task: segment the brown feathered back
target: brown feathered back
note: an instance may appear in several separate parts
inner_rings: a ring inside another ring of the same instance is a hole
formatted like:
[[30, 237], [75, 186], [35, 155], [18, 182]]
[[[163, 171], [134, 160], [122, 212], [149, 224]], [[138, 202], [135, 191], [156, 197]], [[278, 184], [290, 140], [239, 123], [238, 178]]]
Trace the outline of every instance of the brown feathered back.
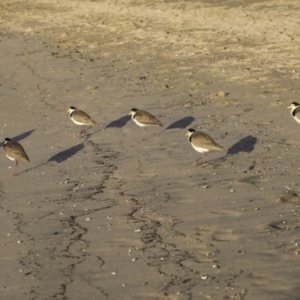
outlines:
[[20, 161], [18, 160], [23, 161], [30, 162], [30, 160], [28, 156], [22, 146], [18, 143], [13, 141], [8, 141], [4, 147], [5, 154], [14, 159]]
[[71, 115], [72, 118], [73, 116], [73, 119], [79, 122], [85, 123], [85, 124], [94, 126], [98, 125], [96, 121], [92, 119], [91, 118], [90, 116], [83, 111], [79, 110], [75, 110]]
[[156, 125], [162, 127], [163, 127], [163, 124], [156, 118], [152, 115], [146, 111], [140, 110], [139, 109], [136, 113], [134, 118], [139, 122], [148, 125]]
[[204, 148], [210, 150], [215, 150], [222, 151], [223, 149], [223, 147], [221, 146], [213, 140], [214, 139], [207, 134], [206, 133], [197, 131], [198, 132], [195, 132], [191, 135], [190, 140], [194, 145], [194, 146]]

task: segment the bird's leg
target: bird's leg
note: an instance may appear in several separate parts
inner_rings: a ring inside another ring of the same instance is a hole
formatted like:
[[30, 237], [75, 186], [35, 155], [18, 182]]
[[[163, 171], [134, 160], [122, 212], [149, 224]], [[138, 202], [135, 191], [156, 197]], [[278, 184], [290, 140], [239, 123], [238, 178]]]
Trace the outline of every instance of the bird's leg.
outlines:
[[204, 161], [206, 161], [207, 153], [205, 152], [201, 154], [203, 155], [202, 156], [196, 160], [193, 164], [194, 166], [195, 164], [197, 167], [197, 162], [202, 159], [203, 159], [205, 160], [201, 163], [202, 167], [206, 166], [206, 162]]
[[15, 160], [15, 169], [13, 174], [11, 175], [13, 176], [17, 176], [17, 170], [18, 162], [19, 161]]
[[85, 126], [83, 125], [78, 126], [80, 127], [79, 135], [78, 138], [81, 138], [82, 137], [82, 133], [86, 130], [84, 130]]
[[201, 165], [203, 167], [205, 167], [209, 164], [206, 162], [207, 156], [207, 152], [206, 152], [204, 153], [203, 154], [203, 158], [204, 160]]
[[146, 139], [145, 135], [146, 131], [145, 127], [143, 127], [143, 136], [142, 141], [146, 140]]

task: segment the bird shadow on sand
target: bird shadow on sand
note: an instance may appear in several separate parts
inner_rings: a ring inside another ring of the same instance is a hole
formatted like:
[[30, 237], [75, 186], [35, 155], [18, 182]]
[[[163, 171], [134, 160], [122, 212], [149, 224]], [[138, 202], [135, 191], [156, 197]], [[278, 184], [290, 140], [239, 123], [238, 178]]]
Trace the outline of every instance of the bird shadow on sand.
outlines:
[[131, 116], [127, 115], [125, 115], [118, 119], [111, 122], [104, 127], [107, 128], [121, 128], [127, 124], [127, 123], [131, 118]]
[[185, 117], [174, 122], [167, 127], [166, 128], [165, 130], [172, 129], [177, 129], [175, 128], [182, 129], [187, 128], [195, 119], [194, 117], [188, 116], [189, 117]]
[[124, 127], [131, 118], [131, 116], [127, 115], [129, 116], [125, 115], [127, 116], [123, 116], [118, 119], [113, 121], [108, 124], [103, 128], [97, 130], [91, 133], [85, 133], [87, 134], [80, 136], [83, 138], [88, 138], [93, 135], [99, 132], [103, 131], [107, 128], [120, 128]]
[[80, 151], [84, 148], [84, 144], [82, 143], [80, 144], [79, 144], [67, 149], [56, 154], [50, 158], [49, 158], [47, 162], [56, 161], [54, 162], [60, 163], [68, 159]]
[[167, 130], [172, 129], [183, 129], [188, 127], [195, 119], [194, 117], [188, 116], [187, 116], [172, 123], [165, 128], [161, 131], [157, 133], [155, 133], [151, 136], [144, 139], [142, 140], [145, 140], [155, 136], [161, 134]]
[[[200, 161], [200, 162], [196, 164], [197, 168], [199, 166], [207, 167], [205, 166], [212, 165], [217, 166], [219, 162], [220, 163], [226, 161], [227, 155], [225, 155], [217, 158], [209, 159], [203, 163], [203, 162]], [[193, 164], [194, 166], [194, 163]]]
[[[34, 129], [32, 130], [30, 130], [14, 137], [8, 137], [13, 141], [18, 142], [24, 139], [30, 135], [36, 130]], [[1, 142], [0, 145], [1, 148], [4, 144], [4, 142]]]
[[253, 151], [256, 143], [257, 143], [257, 138], [251, 135], [250, 135], [243, 138], [236, 143], [231, 146], [227, 151], [227, 155], [231, 155], [243, 152], [249, 153]]
[[82, 143], [77, 145], [60, 152], [56, 154], [47, 160], [47, 162], [40, 163], [40, 164], [28, 169], [18, 173], [18, 176], [24, 173], [31, 171], [40, 167], [48, 163], [53, 161], [59, 163], [60, 163], [68, 159], [84, 148], [84, 143], [83, 145]]
[[244, 152], [249, 153], [253, 151], [257, 142], [257, 138], [251, 135], [250, 135], [243, 138], [236, 143], [231, 146], [227, 151], [226, 155], [225, 155], [221, 157], [217, 158], [208, 161], [206, 162], [213, 165], [217, 165], [218, 163], [226, 161], [226, 160], [228, 157], [228, 156], [240, 153], [240, 152]]

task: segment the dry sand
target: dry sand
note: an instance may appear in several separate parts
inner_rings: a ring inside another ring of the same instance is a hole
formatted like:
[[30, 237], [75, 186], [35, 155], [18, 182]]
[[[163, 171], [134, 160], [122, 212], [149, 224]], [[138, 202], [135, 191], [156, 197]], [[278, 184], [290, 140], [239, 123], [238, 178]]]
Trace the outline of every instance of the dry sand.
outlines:
[[[2, 139], [9, 137], [22, 143], [32, 161], [28, 164], [20, 162], [19, 177], [11, 177], [13, 163], [2, 154], [1, 188], [0, 283], [0, 299], [263, 299], [300, 299], [299, 145], [299, 125], [291, 117], [287, 109], [288, 103], [299, 100], [300, 34], [299, 18], [300, 4], [299, 0], [147, 1], [1, 0], [0, 7], [0, 84], [1, 98], [0, 123]], [[224, 147], [226, 151], [209, 153], [210, 164], [206, 168], [192, 166], [192, 161], [199, 157], [185, 137], [187, 127], [205, 131]], [[76, 138], [78, 127], [71, 122], [66, 111], [72, 105], [84, 110], [100, 124], [80, 140]], [[127, 115], [132, 107], [148, 110], [162, 121], [164, 128], [148, 128], [142, 143], [143, 130], [130, 121]]]

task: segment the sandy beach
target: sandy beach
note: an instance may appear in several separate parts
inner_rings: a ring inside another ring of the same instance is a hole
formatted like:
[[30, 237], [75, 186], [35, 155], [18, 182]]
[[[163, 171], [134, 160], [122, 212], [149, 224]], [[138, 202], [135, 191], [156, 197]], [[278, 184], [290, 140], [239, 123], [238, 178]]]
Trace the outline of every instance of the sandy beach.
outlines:
[[[288, 107], [291, 102], [299, 100], [300, 50], [299, 1], [293, 0], [156, 1], [136, 0], [75, 0], [2, 0], [0, 4], [0, 117], [1, 147], [7, 137], [22, 144], [31, 162], [19, 162], [18, 176], [13, 177], [14, 162], [8, 159], [2, 150], [0, 182], [0, 217], [2, 221], [0, 240], [0, 299], [10, 300], [55, 299], [149, 299], [178, 300], [195, 299], [300, 300], [300, 245], [299, 124], [292, 118]], [[224, 147], [224, 152], [209, 152], [207, 167], [191, 165], [200, 155], [191, 146], [185, 134], [190, 127], [208, 134]], [[78, 138], [79, 127], [70, 120], [67, 111], [72, 105], [88, 113], [99, 125], [88, 129], [82, 138]], [[139, 128], [127, 115], [133, 107], [150, 112], [162, 122], [164, 127]]]

